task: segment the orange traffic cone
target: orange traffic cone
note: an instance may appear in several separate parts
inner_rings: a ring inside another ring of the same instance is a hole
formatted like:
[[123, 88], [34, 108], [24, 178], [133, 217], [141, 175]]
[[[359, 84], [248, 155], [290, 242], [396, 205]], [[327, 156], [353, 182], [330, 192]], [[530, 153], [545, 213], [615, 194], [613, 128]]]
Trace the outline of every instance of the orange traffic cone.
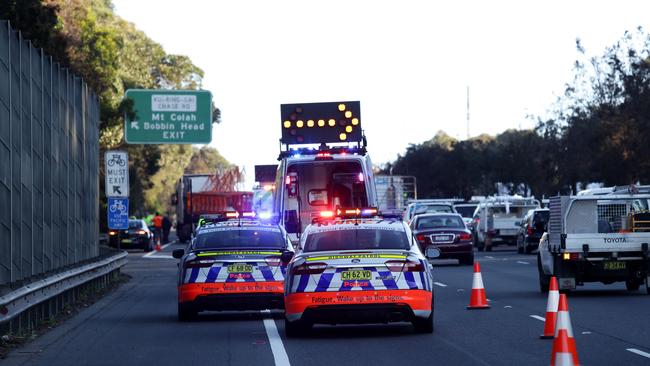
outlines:
[[550, 281], [545, 323], [544, 331], [540, 338], [545, 339], [553, 339], [555, 335], [555, 327], [557, 319], [558, 304], [559, 298], [559, 293], [557, 279], [553, 276]]
[[575, 341], [573, 334], [568, 308], [567, 298], [565, 294], [560, 294], [558, 308], [556, 328], [552, 351], [551, 366], [575, 366], [579, 365]]
[[155, 251], [159, 251], [158, 252], [162, 250], [161, 246], [159, 241], [156, 242]]
[[479, 262], [474, 262], [474, 268], [473, 279], [471, 297], [469, 306], [467, 306], [467, 309], [489, 309], [490, 307], [487, 302], [485, 291], [480, 270], [480, 266]]

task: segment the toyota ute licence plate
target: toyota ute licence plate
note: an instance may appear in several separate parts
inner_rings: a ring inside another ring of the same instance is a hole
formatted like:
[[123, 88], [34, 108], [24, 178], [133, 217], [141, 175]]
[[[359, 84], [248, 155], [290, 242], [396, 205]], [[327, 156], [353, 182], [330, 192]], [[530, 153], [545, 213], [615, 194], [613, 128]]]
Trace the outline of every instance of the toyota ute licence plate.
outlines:
[[241, 264], [237, 263], [239, 264], [233, 264], [228, 266], [228, 272], [231, 273], [251, 273], [253, 270], [253, 266], [248, 264]]
[[603, 268], [606, 270], [622, 270], [626, 269], [626, 262], [622, 261], [607, 261], [603, 262]]
[[341, 279], [344, 280], [370, 280], [371, 278], [371, 271], [369, 270], [351, 270], [347, 271], [341, 272]]

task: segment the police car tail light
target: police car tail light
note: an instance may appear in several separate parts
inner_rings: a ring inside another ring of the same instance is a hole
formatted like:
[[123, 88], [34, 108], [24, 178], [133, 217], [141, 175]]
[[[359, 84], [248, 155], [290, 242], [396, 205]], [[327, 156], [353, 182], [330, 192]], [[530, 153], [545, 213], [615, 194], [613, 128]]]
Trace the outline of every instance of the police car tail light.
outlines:
[[276, 256], [265, 257], [266, 264], [269, 266], [280, 266], [281, 262], [281, 258]]
[[403, 261], [399, 261], [387, 261], [385, 264], [388, 269], [392, 272], [419, 272], [424, 270], [422, 263], [408, 260]]
[[320, 262], [315, 263], [306, 263], [295, 267], [291, 270], [292, 275], [311, 274], [319, 274], [325, 271], [327, 264]]

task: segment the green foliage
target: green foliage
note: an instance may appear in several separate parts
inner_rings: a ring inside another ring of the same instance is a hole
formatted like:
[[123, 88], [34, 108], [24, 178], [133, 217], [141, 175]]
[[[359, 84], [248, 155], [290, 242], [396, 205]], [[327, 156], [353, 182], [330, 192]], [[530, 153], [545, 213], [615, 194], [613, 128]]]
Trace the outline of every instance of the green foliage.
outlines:
[[184, 171], [185, 174], [213, 174], [218, 171], [222, 171], [233, 166], [219, 153], [217, 149], [205, 146], [201, 148], [193, 148], [191, 158]]

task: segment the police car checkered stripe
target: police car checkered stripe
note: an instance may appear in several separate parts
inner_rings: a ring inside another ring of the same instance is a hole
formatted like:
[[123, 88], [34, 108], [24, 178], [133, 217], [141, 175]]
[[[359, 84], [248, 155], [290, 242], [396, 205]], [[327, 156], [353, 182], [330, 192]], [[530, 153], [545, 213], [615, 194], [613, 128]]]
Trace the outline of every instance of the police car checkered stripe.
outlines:
[[218, 283], [223, 282], [227, 283], [248, 282], [261, 282], [284, 281], [286, 271], [286, 267], [275, 268], [269, 266], [265, 263], [255, 262], [237, 262], [237, 263], [253, 265], [254, 269], [249, 278], [246, 273], [241, 276], [231, 276], [227, 269], [227, 266], [235, 263], [214, 263], [211, 267], [193, 268], [189, 268], [185, 270], [184, 283]]
[[320, 274], [304, 274], [293, 276], [291, 287], [291, 293], [316, 292], [335, 292], [346, 291], [373, 290], [378, 289], [372, 283], [372, 279], [376, 279], [380, 277], [386, 290], [412, 289], [422, 289], [429, 290], [430, 286], [429, 282], [426, 278], [425, 272], [401, 272], [381, 271], [375, 267], [363, 267], [364, 270], [369, 270], [373, 273], [371, 280], [360, 280], [357, 282], [361, 286], [344, 286], [344, 282], [355, 282], [353, 281], [342, 281], [339, 273], [353, 268], [344, 268], [328, 269]]

